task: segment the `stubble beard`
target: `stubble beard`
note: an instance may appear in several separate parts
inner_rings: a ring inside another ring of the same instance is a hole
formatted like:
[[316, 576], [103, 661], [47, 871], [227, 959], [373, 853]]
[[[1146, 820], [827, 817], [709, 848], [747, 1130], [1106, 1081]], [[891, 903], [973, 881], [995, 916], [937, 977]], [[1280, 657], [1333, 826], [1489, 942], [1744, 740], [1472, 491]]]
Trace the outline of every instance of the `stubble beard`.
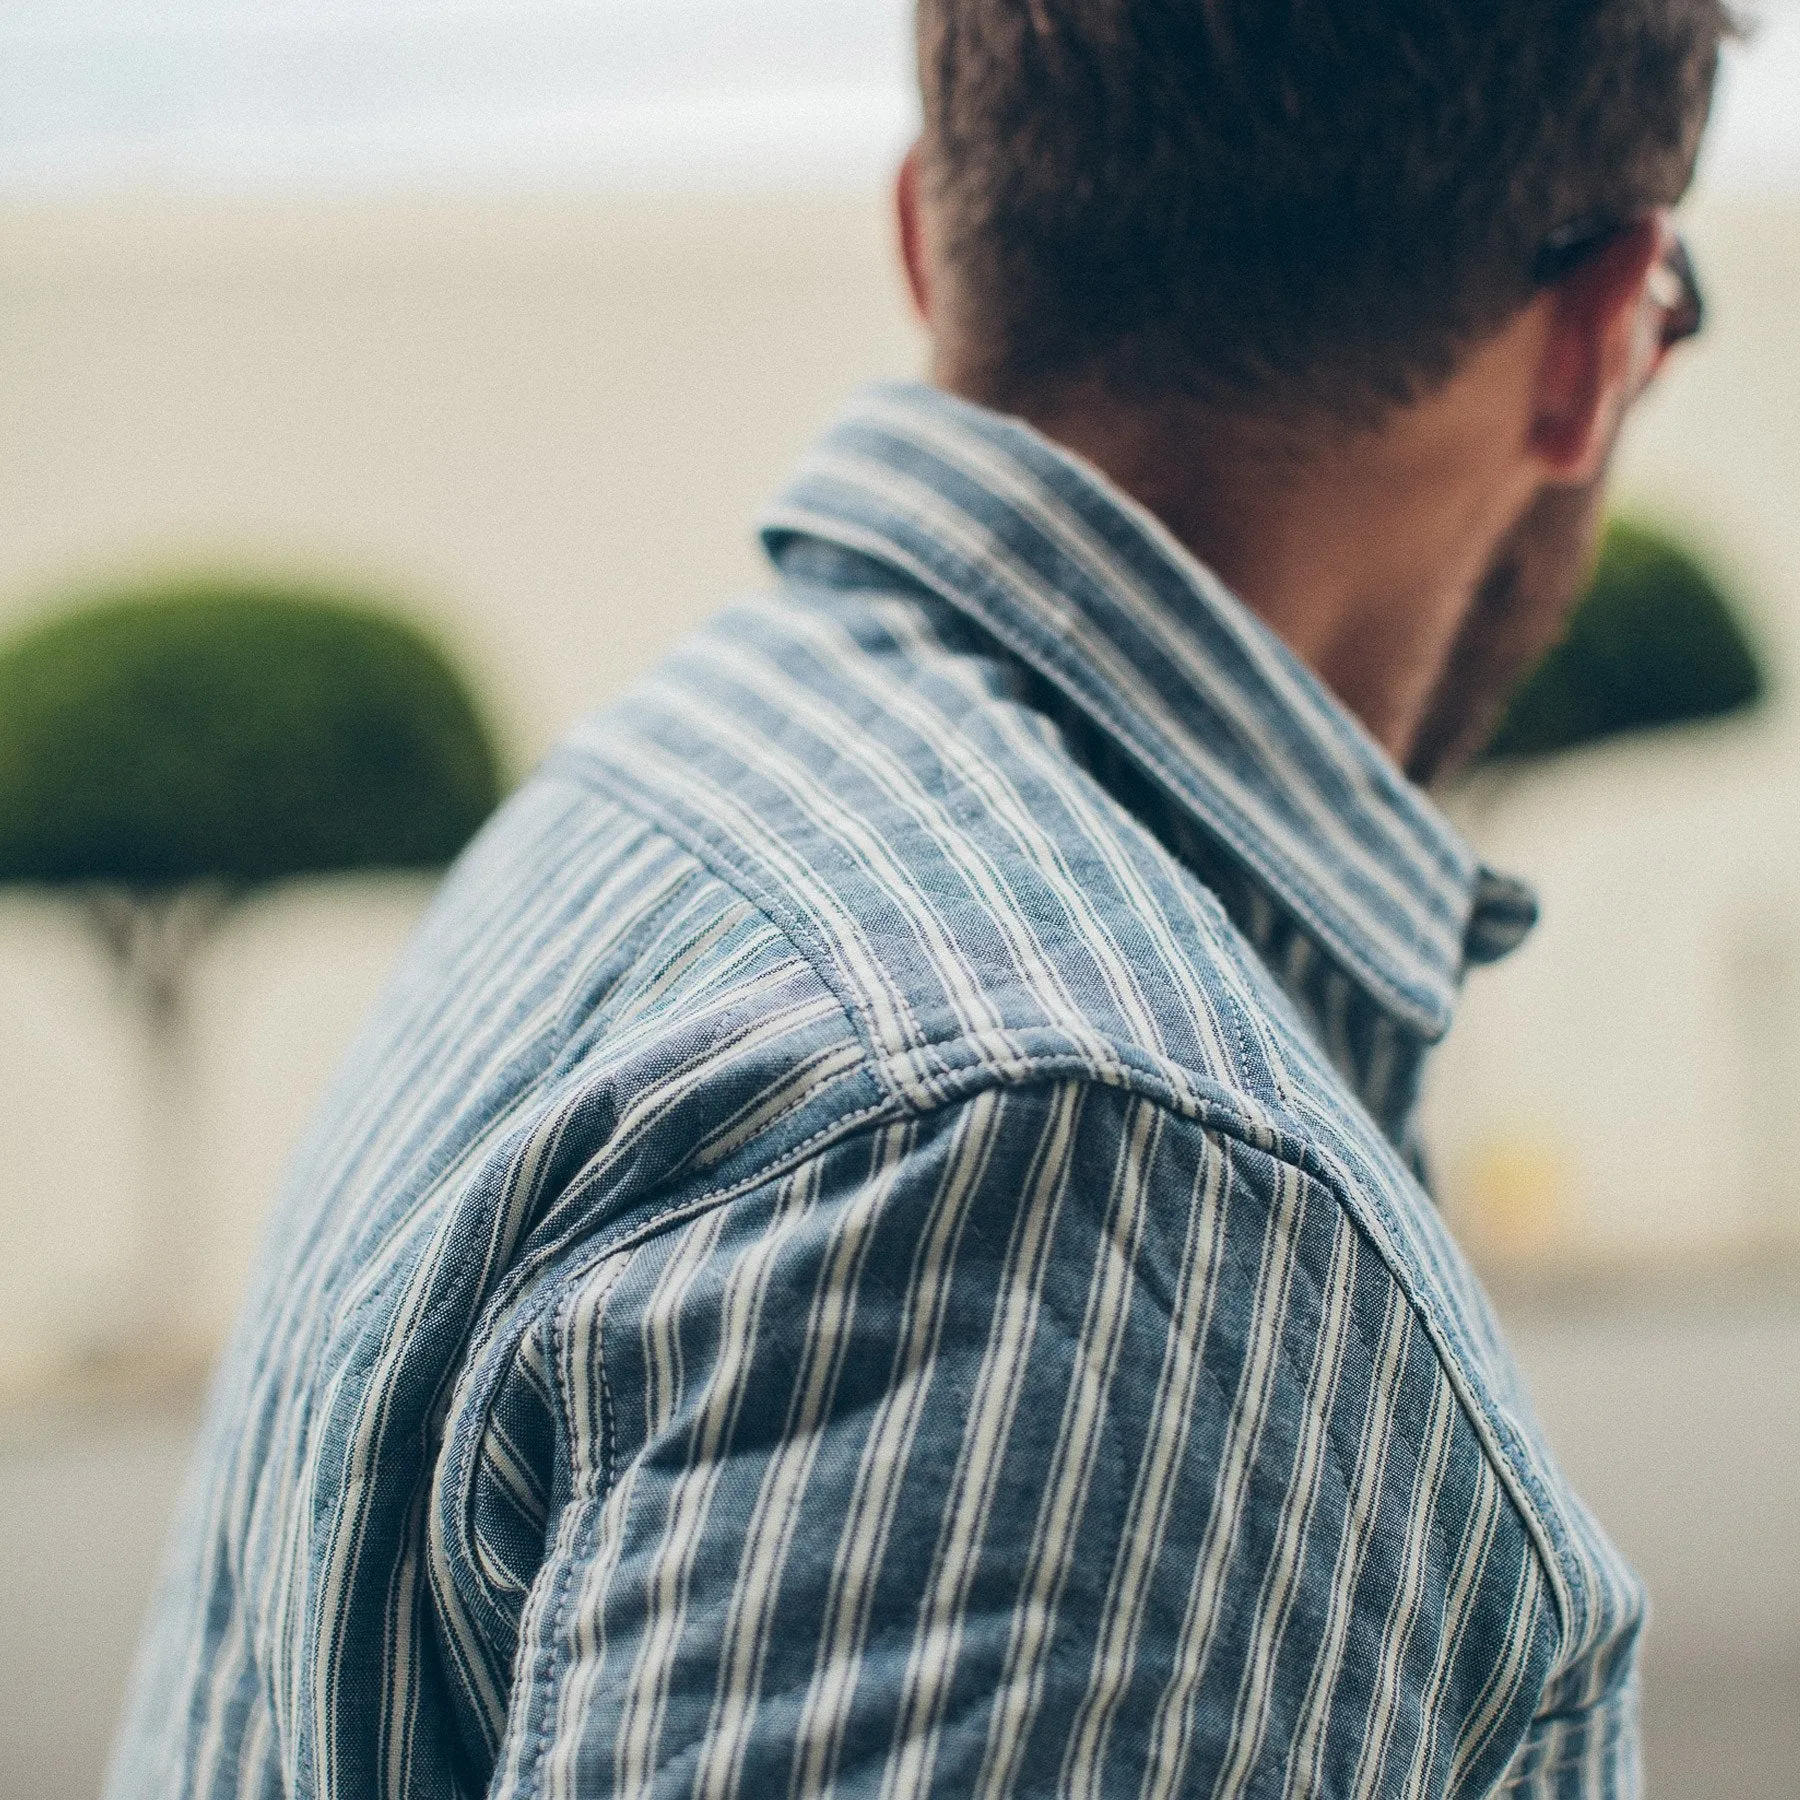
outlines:
[[1546, 486], [1504, 538], [1456, 634], [1406, 763], [1407, 774], [1421, 786], [1439, 781], [1463, 767], [1487, 745], [1518, 683], [1562, 637], [1574, 608], [1591, 577], [1597, 552], [1605, 489], [1605, 474], [1583, 486]]

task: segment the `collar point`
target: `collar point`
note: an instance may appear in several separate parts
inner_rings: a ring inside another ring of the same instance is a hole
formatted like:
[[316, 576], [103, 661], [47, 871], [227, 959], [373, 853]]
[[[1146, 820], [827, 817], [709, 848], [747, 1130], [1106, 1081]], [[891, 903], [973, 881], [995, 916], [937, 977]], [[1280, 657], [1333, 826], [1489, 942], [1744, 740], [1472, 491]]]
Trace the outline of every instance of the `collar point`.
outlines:
[[1495, 963], [1514, 952], [1532, 932], [1540, 917], [1540, 902], [1534, 889], [1523, 880], [1484, 866], [1477, 871], [1470, 918], [1465, 935], [1464, 955], [1467, 965], [1477, 966]]

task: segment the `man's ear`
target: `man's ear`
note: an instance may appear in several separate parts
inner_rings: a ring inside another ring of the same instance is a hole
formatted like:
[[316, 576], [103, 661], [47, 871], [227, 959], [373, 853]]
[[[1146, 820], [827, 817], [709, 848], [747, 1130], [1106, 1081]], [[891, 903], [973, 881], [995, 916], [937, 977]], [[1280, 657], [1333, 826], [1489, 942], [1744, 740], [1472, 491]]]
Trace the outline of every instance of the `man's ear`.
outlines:
[[932, 322], [932, 290], [921, 193], [920, 146], [916, 141], [906, 154], [897, 176], [895, 198], [901, 256], [913, 304], [922, 323], [929, 327]]
[[1530, 446], [1552, 480], [1573, 485], [1591, 481], [1601, 474], [1625, 411], [1641, 390], [1654, 356], [1656, 320], [1644, 297], [1650, 272], [1667, 251], [1673, 231], [1665, 212], [1645, 216], [1560, 280], [1541, 298], [1548, 315]]

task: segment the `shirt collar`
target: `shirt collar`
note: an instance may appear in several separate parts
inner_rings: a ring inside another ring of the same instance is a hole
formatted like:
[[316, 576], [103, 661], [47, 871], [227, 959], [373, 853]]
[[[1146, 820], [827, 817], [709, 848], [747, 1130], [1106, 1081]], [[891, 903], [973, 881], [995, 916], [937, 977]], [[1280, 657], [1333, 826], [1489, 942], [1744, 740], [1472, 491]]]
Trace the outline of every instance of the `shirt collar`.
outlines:
[[868, 389], [809, 457], [764, 522], [764, 540], [778, 568], [796, 541], [821, 540], [872, 557], [917, 581], [969, 615], [1077, 704], [1294, 916], [1372, 998], [1428, 1041], [1443, 1036], [1466, 963], [1503, 956], [1525, 936], [1536, 914], [1528, 889], [1483, 869], [1447, 820], [1299, 659], [1149, 514], [1091, 467], [1026, 426], [917, 382]]

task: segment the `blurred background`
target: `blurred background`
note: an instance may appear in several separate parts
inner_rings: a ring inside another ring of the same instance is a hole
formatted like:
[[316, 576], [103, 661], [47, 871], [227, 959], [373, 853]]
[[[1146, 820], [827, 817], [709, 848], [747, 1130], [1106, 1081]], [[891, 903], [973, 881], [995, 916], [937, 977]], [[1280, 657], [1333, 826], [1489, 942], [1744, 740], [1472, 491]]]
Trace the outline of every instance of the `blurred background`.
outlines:
[[[858, 383], [920, 366], [890, 251], [885, 185], [912, 126], [907, 8], [895, 0], [9, 0], [0, 10], [0, 642], [60, 616], [77, 597], [213, 581], [377, 599], [448, 658], [511, 776], [733, 591], [761, 581], [750, 522], [801, 451]], [[1800, 4], [1770, 0], [1732, 61], [1688, 228], [1713, 320], [1650, 398], [1627, 443], [1618, 504], [1671, 536], [1717, 583], [1762, 663], [1767, 695], [1745, 712], [1489, 767], [1449, 798], [1484, 855], [1538, 883], [1546, 922], [1518, 959], [1475, 980], [1427, 1101], [1444, 1200], [1494, 1284], [1553, 1437], [1589, 1499], [1651, 1580], [1658, 1607], [1647, 1680], [1653, 1794], [1800, 1797], [1800, 708]], [[0, 1794], [93, 1794], [210, 1354], [227, 1325], [284, 1162], [317, 1093], [430, 893], [430, 873], [359, 871], [331, 852], [199, 896], [191, 915], [115, 918], [0, 857]], [[179, 1043], [159, 1031], [155, 982], [178, 979]], [[174, 958], [146, 988], [145, 944]]]

